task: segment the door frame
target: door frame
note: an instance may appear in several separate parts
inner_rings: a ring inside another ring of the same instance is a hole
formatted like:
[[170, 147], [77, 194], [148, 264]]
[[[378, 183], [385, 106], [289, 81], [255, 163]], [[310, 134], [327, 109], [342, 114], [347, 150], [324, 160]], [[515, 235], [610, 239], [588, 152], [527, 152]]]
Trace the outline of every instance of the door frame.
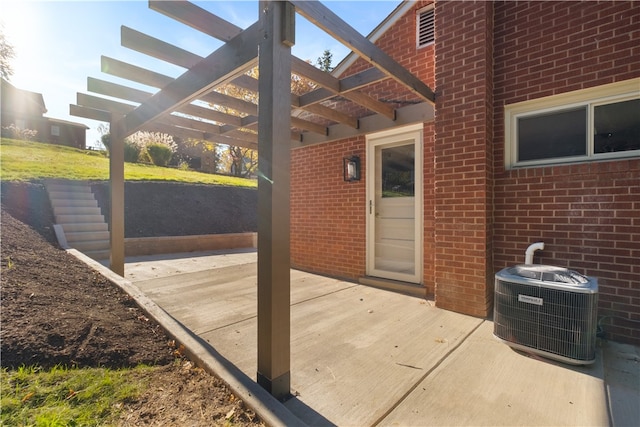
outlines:
[[[424, 166], [423, 148], [424, 140], [423, 135], [424, 123], [419, 123], [411, 125], [366, 135], [366, 259], [366, 275], [417, 284], [423, 284], [423, 278], [424, 216], [424, 197], [423, 184], [424, 174], [423, 170]], [[415, 163], [414, 204], [415, 238], [414, 249], [415, 274], [411, 275], [400, 273], [384, 271], [375, 269], [375, 190], [376, 180], [375, 148], [382, 145], [392, 145], [408, 139], [413, 139], [414, 143]]]

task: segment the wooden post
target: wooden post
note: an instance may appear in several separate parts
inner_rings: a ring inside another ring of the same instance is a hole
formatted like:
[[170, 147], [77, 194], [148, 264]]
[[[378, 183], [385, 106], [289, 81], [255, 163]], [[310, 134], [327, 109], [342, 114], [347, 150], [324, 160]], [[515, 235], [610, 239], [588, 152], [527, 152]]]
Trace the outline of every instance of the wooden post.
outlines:
[[121, 126], [123, 120], [116, 120], [112, 119], [110, 125], [110, 149], [109, 153], [110, 167], [110, 195], [111, 199], [110, 222], [110, 267], [112, 271], [124, 277], [124, 263], [125, 255], [124, 232], [124, 132]]
[[[290, 4], [278, 1], [260, 1], [260, 18], [262, 22], [262, 37], [259, 46], [259, 68], [258, 141], [259, 163], [258, 202], [258, 363], [257, 382], [279, 400], [286, 400], [290, 395], [290, 178], [290, 91], [291, 59], [290, 46], [294, 43], [290, 36], [293, 23]], [[286, 27], [290, 32], [284, 33]]]

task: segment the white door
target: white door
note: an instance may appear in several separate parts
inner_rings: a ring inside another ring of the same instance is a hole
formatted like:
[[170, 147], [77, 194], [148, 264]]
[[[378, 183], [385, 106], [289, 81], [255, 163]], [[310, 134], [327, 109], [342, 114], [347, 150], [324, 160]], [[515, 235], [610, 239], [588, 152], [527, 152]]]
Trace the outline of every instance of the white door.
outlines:
[[422, 124], [398, 130], [367, 136], [367, 214], [367, 275], [413, 283], [422, 283], [422, 209], [423, 205], [422, 178]]

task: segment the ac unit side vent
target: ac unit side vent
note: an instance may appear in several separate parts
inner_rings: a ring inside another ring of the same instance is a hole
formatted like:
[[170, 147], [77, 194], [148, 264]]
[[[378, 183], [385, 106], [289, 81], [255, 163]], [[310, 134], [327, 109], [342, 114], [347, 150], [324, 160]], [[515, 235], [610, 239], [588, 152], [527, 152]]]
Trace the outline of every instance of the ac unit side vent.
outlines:
[[494, 317], [494, 335], [509, 345], [573, 364], [591, 364], [595, 358], [595, 345], [597, 321], [597, 282], [593, 279], [595, 287], [577, 292], [569, 289], [563, 289], [503, 280], [497, 274], [495, 284]]

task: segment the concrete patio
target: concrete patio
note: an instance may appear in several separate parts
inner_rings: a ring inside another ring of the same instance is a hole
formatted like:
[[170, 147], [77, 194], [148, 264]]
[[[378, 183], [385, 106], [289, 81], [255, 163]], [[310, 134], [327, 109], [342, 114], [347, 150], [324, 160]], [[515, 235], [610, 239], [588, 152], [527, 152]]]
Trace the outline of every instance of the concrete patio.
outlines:
[[493, 338], [493, 322], [438, 309], [430, 301], [298, 271], [291, 270], [291, 386], [294, 397], [282, 405], [254, 388], [257, 367], [256, 338], [256, 252], [236, 251], [232, 253], [211, 252], [128, 258], [125, 265], [125, 281], [119, 280], [152, 315], [169, 316], [171, 332], [189, 347], [190, 343], [199, 348], [190, 351], [204, 363], [213, 356], [212, 370], [223, 369], [222, 378], [248, 389], [240, 397], [250, 400], [249, 405], [265, 412], [263, 419], [272, 424], [291, 424], [293, 420], [309, 425], [365, 426], [376, 425], [416, 426], [431, 425], [518, 425], [631, 426], [640, 424], [640, 351], [637, 347], [615, 343], [600, 343], [594, 365], [574, 367], [515, 351]]

